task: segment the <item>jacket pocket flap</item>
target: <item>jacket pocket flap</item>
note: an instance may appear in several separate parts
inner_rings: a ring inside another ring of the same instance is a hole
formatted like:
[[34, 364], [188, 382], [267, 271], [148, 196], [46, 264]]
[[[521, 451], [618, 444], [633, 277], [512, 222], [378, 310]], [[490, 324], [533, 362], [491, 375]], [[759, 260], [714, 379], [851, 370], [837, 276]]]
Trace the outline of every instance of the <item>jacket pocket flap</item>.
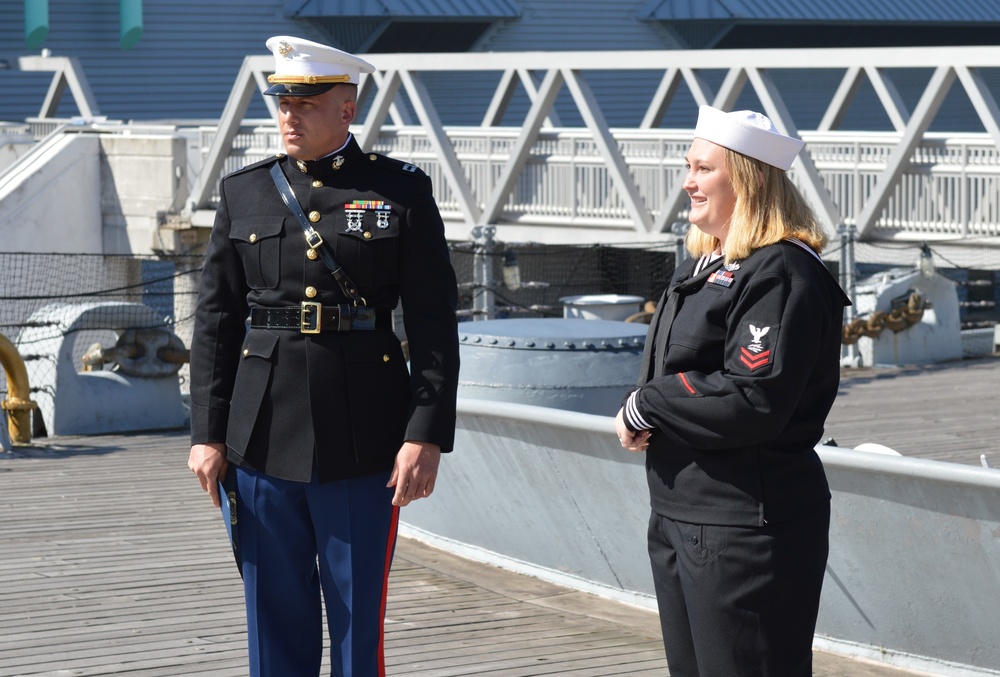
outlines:
[[247, 334], [243, 344], [243, 357], [257, 357], [269, 360], [272, 356], [279, 339], [277, 334], [272, 332], [257, 330], [252, 330]]
[[234, 218], [231, 223], [230, 232], [230, 239], [253, 243], [268, 238], [280, 235], [284, 226], [285, 218], [272, 216], [270, 217], [246, 217]]
[[366, 228], [365, 230], [341, 231], [337, 234], [343, 237], [351, 238], [368, 243], [391, 239], [399, 237], [399, 229], [395, 222], [390, 222], [392, 225], [386, 228]]

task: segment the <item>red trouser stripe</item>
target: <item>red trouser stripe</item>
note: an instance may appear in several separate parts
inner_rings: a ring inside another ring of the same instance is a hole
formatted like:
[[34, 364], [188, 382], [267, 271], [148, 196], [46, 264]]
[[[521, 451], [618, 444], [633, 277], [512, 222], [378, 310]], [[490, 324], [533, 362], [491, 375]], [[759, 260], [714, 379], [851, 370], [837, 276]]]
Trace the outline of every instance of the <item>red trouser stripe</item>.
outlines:
[[385, 555], [384, 570], [379, 623], [380, 630], [378, 650], [378, 677], [386, 677], [384, 648], [385, 642], [385, 617], [387, 605], [388, 585], [398, 526], [399, 514], [399, 506], [394, 506], [391, 521]]

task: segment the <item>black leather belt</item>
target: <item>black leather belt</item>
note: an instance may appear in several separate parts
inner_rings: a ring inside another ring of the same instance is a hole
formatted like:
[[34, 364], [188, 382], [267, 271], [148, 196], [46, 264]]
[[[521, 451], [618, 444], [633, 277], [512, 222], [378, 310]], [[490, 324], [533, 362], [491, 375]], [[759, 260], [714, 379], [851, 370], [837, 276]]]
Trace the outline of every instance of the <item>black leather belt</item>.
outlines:
[[327, 306], [313, 302], [302, 302], [301, 306], [275, 308], [255, 307], [250, 310], [251, 328], [294, 330], [308, 334], [315, 334], [323, 331], [392, 330], [392, 314], [390, 309], [382, 309], [363, 307], [356, 307], [346, 304]]

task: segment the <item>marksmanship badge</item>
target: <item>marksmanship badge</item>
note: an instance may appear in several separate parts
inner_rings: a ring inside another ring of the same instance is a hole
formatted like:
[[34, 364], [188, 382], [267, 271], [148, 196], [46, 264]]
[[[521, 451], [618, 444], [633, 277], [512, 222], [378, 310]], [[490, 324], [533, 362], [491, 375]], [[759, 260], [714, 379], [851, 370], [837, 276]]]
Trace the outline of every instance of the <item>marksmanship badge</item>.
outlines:
[[345, 212], [347, 219], [347, 225], [346, 232], [362, 232], [362, 221], [365, 211], [364, 209], [351, 208], [351, 205], [345, 205]]
[[380, 200], [355, 200], [350, 203], [345, 204], [345, 209], [348, 219], [348, 225], [347, 232], [360, 232], [362, 229], [362, 223], [364, 215], [369, 211], [373, 211], [376, 216], [376, 226], [380, 229], [389, 229], [389, 217], [392, 210], [391, 206]]

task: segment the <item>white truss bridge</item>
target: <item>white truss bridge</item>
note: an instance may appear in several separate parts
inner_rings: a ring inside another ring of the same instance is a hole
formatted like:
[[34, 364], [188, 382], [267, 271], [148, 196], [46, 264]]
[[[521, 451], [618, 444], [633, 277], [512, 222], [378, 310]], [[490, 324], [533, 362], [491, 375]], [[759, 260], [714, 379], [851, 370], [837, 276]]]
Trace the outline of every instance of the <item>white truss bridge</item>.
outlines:
[[[672, 239], [672, 224], [684, 220], [688, 201], [679, 183], [692, 130], [660, 128], [663, 117], [684, 91], [697, 102], [730, 110], [749, 87], [780, 131], [803, 137], [807, 146], [792, 168], [792, 175], [831, 232], [853, 226], [860, 240], [927, 241], [1000, 245], [1000, 110], [988, 76], [1000, 70], [1000, 47], [951, 47], [786, 50], [565, 52], [372, 55], [377, 70], [361, 82], [362, 117], [355, 131], [362, 146], [418, 164], [430, 174], [452, 239], [466, 239], [475, 227], [492, 226], [507, 241], [568, 242], [644, 242]], [[218, 125], [188, 125], [197, 157], [188, 159], [195, 172], [184, 213], [195, 227], [210, 225], [220, 175], [282, 149], [272, 120], [245, 119], [250, 101], [266, 88], [274, 58], [256, 54], [244, 60]], [[654, 72], [661, 80], [644, 105], [641, 125], [634, 128], [611, 128], [586, 77], [599, 71], [627, 75], [638, 70]], [[478, 126], [444, 126], [438, 112], [437, 89], [427, 86], [451, 73], [480, 75], [497, 86]], [[791, 112], [775, 76], [782, 71], [839, 71], [839, 83], [828, 92], [825, 113], [816, 129], [804, 129]], [[85, 116], [95, 106], [75, 59], [21, 58], [20, 68], [54, 71], [53, 83], [37, 124], [40, 130], [68, 86]], [[892, 127], [892, 132], [857, 132], [838, 129], [862, 86], [871, 85]], [[928, 133], [951, 91], [963, 90], [984, 131], [980, 133]], [[895, 74], [914, 69], [930, 75], [916, 105], [909, 110], [894, 81]], [[556, 99], [567, 91], [585, 126], [560, 127]], [[502, 124], [514, 94], [526, 94], [531, 103], [519, 125]], [[272, 114], [277, 113], [272, 97], [262, 97]]]

